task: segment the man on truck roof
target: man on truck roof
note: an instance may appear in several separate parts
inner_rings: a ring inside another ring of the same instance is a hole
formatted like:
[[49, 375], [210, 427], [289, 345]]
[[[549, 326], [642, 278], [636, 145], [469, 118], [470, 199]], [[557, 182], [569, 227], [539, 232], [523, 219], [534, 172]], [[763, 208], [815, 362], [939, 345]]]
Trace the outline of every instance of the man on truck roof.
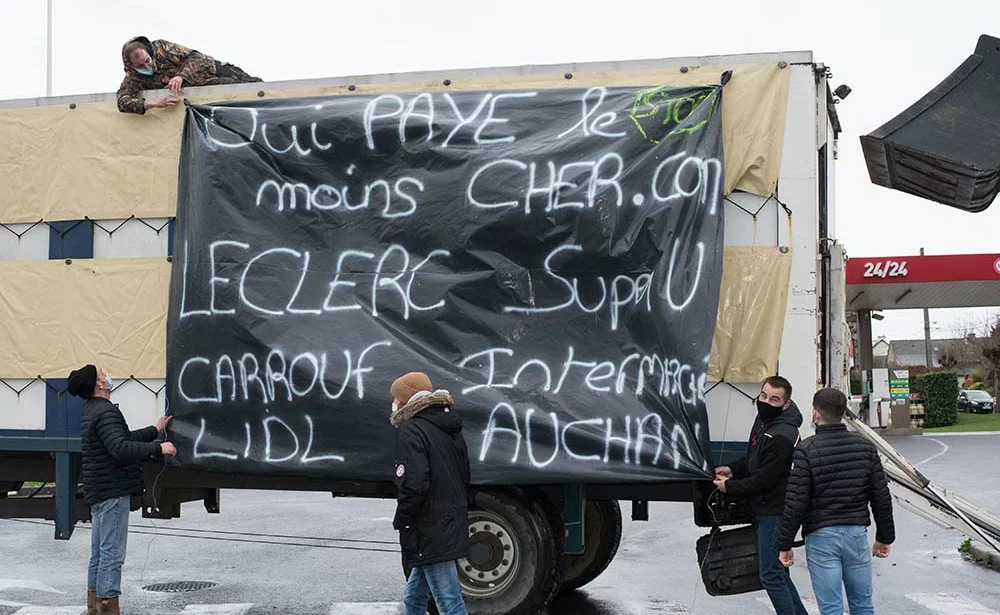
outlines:
[[792, 462], [793, 449], [800, 439], [798, 429], [802, 423], [802, 415], [792, 400], [792, 387], [788, 380], [779, 376], [772, 376], [765, 380], [755, 401], [757, 416], [749, 438], [747, 455], [729, 465], [717, 467], [715, 483], [719, 490], [732, 496], [749, 498], [756, 528], [760, 581], [767, 593], [777, 615], [808, 615], [786, 567], [781, 563], [776, 543], [784, 508], [785, 493]]
[[[126, 75], [116, 93], [119, 112], [142, 114], [148, 109], [175, 106], [179, 100], [177, 95], [184, 86], [222, 85], [255, 82], [262, 82], [260, 78], [251, 76], [237, 66], [221, 62], [188, 47], [160, 39], [151, 41], [142, 35], [128, 40], [122, 47], [122, 58]], [[155, 99], [144, 99], [139, 94], [144, 90], [154, 90], [167, 88], [172, 93]]]

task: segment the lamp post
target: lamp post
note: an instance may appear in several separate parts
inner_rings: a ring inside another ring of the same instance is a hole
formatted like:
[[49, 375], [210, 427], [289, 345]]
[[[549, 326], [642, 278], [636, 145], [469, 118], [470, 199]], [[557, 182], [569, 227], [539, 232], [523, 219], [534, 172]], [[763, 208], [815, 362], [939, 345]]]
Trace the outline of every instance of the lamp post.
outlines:
[[[929, 309], [923, 308], [924, 328], [925, 354], [926, 365], [928, 369], [933, 369], [933, 363], [931, 343], [930, 330]], [[924, 256], [924, 248], [920, 247], [920, 255]]]

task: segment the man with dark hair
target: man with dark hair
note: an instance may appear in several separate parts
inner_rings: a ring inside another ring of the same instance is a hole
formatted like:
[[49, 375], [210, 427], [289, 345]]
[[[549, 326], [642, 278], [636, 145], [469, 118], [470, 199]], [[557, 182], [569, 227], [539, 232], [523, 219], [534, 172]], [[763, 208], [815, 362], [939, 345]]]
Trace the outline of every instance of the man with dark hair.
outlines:
[[[190, 48], [163, 39], [151, 40], [140, 35], [125, 42], [122, 49], [122, 58], [126, 75], [117, 92], [118, 110], [127, 113], [144, 114], [147, 109], [174, 106], [180, 101], [177, 95], [184, 86], [222, 85], [263, 81], [248, 74], [238, 67], [228, 63], [223, 63]], [[141, 90], [156, 90], [162, 88], [168, 89], [170, 94], [154, 99], [145, 99], [140, 97]]]
[[[847, 398], [841, 391], [827, 387], [818, 391], [813, 398], [813, 421], [817, 424], [816, 435], [803, 441], [795, 450], [781, 527], [777, 543], [782, 563], [790, 567], [794, 562], [792, 543], [800, 525], [805, 538], [807, 562], [815, 595], [822, 615], [841, 615], [843, 611], [843, 593], [845, 589], [851, 615], [873, 614], [873, 582], [871, 556], [887, 557], [895, 537], [891, 498], [876, 446], [848, 430], [842, 419], [847, 410]], [[871, 524], [870, 507], [876, 522], [875, 543], [869, 552], [867, 527]]]
[[716, 468], [715, 484], [719, 490], [729, 495], [748, 497], [753, 511], [757, 538], [760, 580], [769, 597], [777, 615], [807, 615], [805, 608], [787, 570], [780, 561], [776, 543], [793, 451], [799, 439], [798, 429], [802, 423], [801, 413], [791, 398], [792, 387], [788, 380], [779, 376], [772, 376], [763, 383], [755, 404], [757, 415], [748, 443], [747, 455], [729, 465]]
[[102, 370], [91, 363], [69, 373], [67, 392], [86, 400], [82, 409], [81, 439], [82, 477], [85, 501], [91, 509], [91, 555], [88, 573], [88, 615], [120, 615], [121, 571], [125, 560], [131, 495], [142, 495], [143, 487], [140, 461], [157, 460], [177, 454], [173, 443], [157, 440], [173, 417], [161, 416], [156, 425], [130, 432], [122, 411], [111, 401], [112, 379]]

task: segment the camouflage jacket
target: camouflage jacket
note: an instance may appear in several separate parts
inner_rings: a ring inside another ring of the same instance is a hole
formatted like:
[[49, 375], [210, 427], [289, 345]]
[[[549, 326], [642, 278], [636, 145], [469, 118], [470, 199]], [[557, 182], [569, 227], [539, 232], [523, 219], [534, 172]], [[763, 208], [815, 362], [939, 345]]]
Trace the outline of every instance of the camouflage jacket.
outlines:
[[[122, 58], [126, 75], [117, 92], [118, 111], [141, 114], [145, 113], [144, 99], [139, 94], [144, 90], [153, 90], [165, 88], [170, 80], [176, 76], [182, 77], [184, 86], [195, 86], [202, 85], [216, 76], [216, 59], [184, 46], [164, 40], [151, 41], [145, 37], [136, 37], [126, 42], [122, 48]], [[154, 74], [150, 76], [143, 75], [132, 68], [124, 51], [134, 40], [142, 43], [147, 49], [153, 61]]]

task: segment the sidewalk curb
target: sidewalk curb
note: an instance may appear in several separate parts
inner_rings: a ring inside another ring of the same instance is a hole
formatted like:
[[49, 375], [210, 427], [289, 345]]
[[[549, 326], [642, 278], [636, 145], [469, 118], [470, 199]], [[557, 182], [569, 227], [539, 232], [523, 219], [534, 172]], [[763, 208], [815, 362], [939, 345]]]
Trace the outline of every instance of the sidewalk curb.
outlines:
[[968, 556], [973, 562], [981, 566], [1000, 572], [1000, 553], [987, 546], [975, 541], [971, 541]]

